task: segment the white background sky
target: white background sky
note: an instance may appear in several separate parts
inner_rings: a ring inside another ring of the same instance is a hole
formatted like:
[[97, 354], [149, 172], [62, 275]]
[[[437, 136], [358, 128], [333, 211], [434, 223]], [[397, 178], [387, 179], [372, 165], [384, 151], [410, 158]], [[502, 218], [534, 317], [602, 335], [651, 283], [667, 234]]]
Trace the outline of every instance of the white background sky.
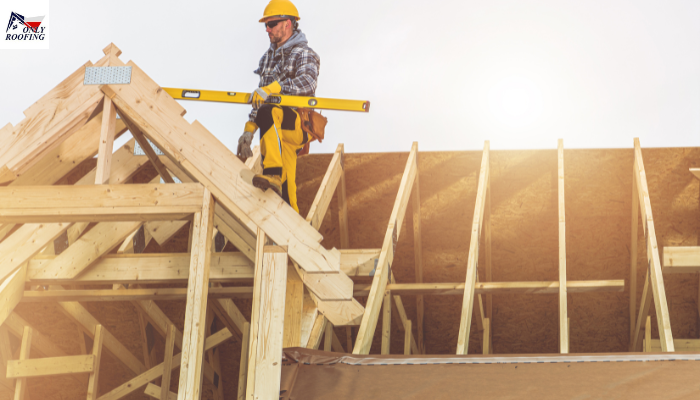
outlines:
[[[384, 1], [380, 0], [328, 1], [296, 0], [301, 16], [300, 27], [322, 59], [317, 96], [371, 101], [371, 113], [324, 112], [329, 118], [325, 143], [312, 146], [312, 152], [332, 152], [341, 141], [349, 152], [408, 151], [412, 141], [418, 140], [421, 150], [481, 150], [484, 140], [491, 140], [491, 149], [556, 148], [556, 138], [563, 138], [567, 148], [632, 147], [632, 137], [639, 136], [643, 147], [700, 146], [700, 1], [598, 0], [579, 1], [547, 0]], [[22, 111], [88, 60], [98, 61], [105, 46], [113, 41], [123, 52], [122, 61], [133, 60], [161, 86], [251, 92], [259, 82], [252, 72], [269, 44], [263, 25], [258, 23], [267, 1], [115, 1], [53, 0], [49, 11], [50, 50], [0, 50], [0, 126], [22, 121]], [[249, 112], [248, 106], [184, 102], [188, 120], [197, 119], [233, 150]], [[10, 16], [0, 15], [3, 28]]]

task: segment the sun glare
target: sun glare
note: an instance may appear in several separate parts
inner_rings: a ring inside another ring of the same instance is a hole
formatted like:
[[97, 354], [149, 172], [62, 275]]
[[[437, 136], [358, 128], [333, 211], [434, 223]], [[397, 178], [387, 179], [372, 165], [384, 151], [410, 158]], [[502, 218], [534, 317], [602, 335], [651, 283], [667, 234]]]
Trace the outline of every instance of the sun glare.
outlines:
[[511, 127], [522, 127], [530, 124], [536, 121], [542, 113], [542, 93], [532, 80], [520, 77], [513, 76], [504, 79], [500, 81], [489, 90], [489, 104], [492, 113], [499, 122]]

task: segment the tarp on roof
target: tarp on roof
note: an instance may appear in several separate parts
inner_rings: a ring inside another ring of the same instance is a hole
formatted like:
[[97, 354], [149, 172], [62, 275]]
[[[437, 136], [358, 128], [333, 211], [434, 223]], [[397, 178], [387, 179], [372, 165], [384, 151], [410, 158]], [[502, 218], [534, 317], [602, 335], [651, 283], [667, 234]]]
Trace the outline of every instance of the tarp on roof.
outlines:
[[700, 399], [700, 354], [676, 353], [635, 353], [555, 355], [516, 355], [462, 356], [440, 355], [412, 356], [350, 355], [298, 348], [284, 349], [280, 399], [388, 399], [537, 399]]

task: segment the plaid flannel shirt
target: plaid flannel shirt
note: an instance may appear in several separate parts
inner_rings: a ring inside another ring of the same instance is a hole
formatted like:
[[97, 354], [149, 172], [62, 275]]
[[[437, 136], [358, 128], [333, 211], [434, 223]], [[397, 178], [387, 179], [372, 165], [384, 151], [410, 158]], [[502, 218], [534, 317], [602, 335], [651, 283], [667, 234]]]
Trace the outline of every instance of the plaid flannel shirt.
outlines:
[[[260, 75], [259, 87], [267, 86], [276, 80], [282, 88], [280, 94], [302, 96], [315, 96], [320, 65], [320, 57], [307, 44], [307, 40], [301, 30], [297, 30], [280, 49], [275, 49], [271, 46], [260, 60], [258, 69], [253, 72]], [[252, 109], [248, 119], [253, 123], [258, 110]]]

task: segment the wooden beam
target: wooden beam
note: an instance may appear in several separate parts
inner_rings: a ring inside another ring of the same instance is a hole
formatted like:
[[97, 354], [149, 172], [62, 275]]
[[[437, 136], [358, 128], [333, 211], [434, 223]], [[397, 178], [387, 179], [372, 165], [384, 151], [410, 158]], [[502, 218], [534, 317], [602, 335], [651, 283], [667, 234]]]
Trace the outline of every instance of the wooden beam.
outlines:
[[390, 354], [391, 346], [391, 306], [392, 308], [391, 299], [391, 293], [390, 289], [385, 291], [383, 304], [382, 311], [383, 309], [382, 322], [382, 331], [381, 354], [386, 355]]
[[695, 273], [700, 272], [700, 246], [665, 246], [663, 249], [663, 273]]
[[[119, 360], [137, 375], [143, 372], [146, 368], [129, 350], [112, 335], [107, 329], [103, 328], [104, 339], [103, 340], [104, 346], [111, 352], [113, 356]], [[82, 327], [84, 333], [94, 339], [94, 335], [97, 325], [100, 325], [99, 321], [92, 316], [84, 307], [77, 302], [59, 302], [60, 308], [64, 313], [68, 317], [80, 327]], [[60, 290], [59, 286], [51, 286], [51, 290]]]
[[385, 235], [380, 256], [374, 276], [371, 289], [358, 333], [353, 354], [369, 354], [387, 283], [390, 278], [389, 269], [393, 263], [395, 246], [398, 240], [410, 195], [417, 173], [417, 160], [418, 144], [414, 142], [407, 161]]
[[2, 325], [19, 302], [21, 300], [24, 289], [24, 283], [26, 279], [26, 272], [27, 268], [26, 265], [21, 267], [0, 284], [0, 325]]
[[632, 195], [631, 237], [630, 256], [630, 321], [630, 351], [633, 351], [633, 344], [635, 340], [636, 313], [637, 291], [637, 256], [638, 234], [639, 203], [636, 179], [636, 167], [633, 165]]
[[327, 320], [322, 314], [318, 314], [314, 322], [308, 342], [306, 347], [310, 349], [318, 349], [320, 345], [323, 334], [325, 332], [325, 328]]
[[182, 357], [180, 365], [180, 376], [178, 390], [178, 399], [182, 400], [191, 399], [198, 399], [201, 395], [202, 369], [205, 335], [205, 326], [207, 303], [207, 297], [209, 289], [209, 276], [214, 213], [214, 199], [208, 189], [204, 189], [201, 212], [195, 213], [190, 268], [188, 283], [188, 292], [183, 337]]
[[404, 340], [404, 355], [411, 355], [411, 351], [412, 331], [412, 324], [411, 320], [408, 320], [406, 326]]
[[320, 312], [310, 292], [305, 287], [302, 304], [300, 347], [307, 347], [313, 331], [315, 323]]
[[83, 373], [89, 373], [94, 371], [95, 361], [94, 355], [82, 355], [51, 358], [16, 360], [10, 361], [7, 366], [7, 378], [23, 378], [61, 375]]
[[[213, 377], [212, 384], [212, 391], [214, 400], [224, 400], [224, 393], [223, 374], [221, 369], [220, 356], [221, 352], [215, 348], [206, 352], [206, 359], [211, 369]], [[210, 306], [207, 310], [205, 335], [209, 337], [212, 333], [217, 331], [216, 316], [212, 308]]]
[[[77, 277], [63, 282], [86, 284], [92, 283], [99, 284], [113, 283], [130, 284], [163, 283], [185, 283], [189, 276], [190, 255], [186, 253], [154, 253], [152, 254], [107, 254], [97, 260]], [[252, 281], [254, 272], [251, 262], [241, 253], [218, 253], [212, 255], [210, 281], [229, 282]], [[33, 283], [55, 283], [57, 279], [48, 273], [46, 266], [57, 258], [53, 256], [38, 256], [29, 261], [28, 279]]]
[[[394, 313], [399, 327], [399, 331], [405, 332], [408, 326], [408, 322], [409, 320], [404, 307], [402, 300], [400, 296], [392, 293], [393, 301], [395, 308], [396, 313]], [[411, 339], [411, 347], [413, 354], [419, 354], [419, 349], [415, 340], [415, 338], [412, 334]], [[392, 283], [386, 286], [388, 287], [395, 282], [393, 274], [392, 276]]]
[[[5, 152], [0, 154], [0, 183], [11, 181], [25, 173], [42, 158], [85, 124], [104, 96], [93, 88], [88, 89], [92, 94], [82, 98], [71, 97], [72, 106], [62, 111], [48, 107], [41, 111], [42, 117], [26, 118], [15, 127], [10, 140], [5, 142], [3, 148]], [[76, 91], [71, 91], [67, 92], [75, 95]], [[52, 106], [59, 106], [55, 102]]]
[[163, 367], [163, 373], [161, 385], [160, 399], [166, 399], [170, 392], [171, 373], [176, 334], [176, 330], [175, 326], [171, 324], [168, 327], [165, 344]]
[[304, 284], [293, 266], [289, 264], [287, 274], [284, 322], [284, 348], [291, 347], [299, 347], [302, 345], [301, 336], [301, 331], [304, 297]]
[[328, 352], [332, 351], [332, 343], [333, 331], [333, 327], [332, 323], [328, 322], [327, 322], [325, 327], [324, 334], [324, 351]]
[[97, 399], [99, 388], [98, 382], [104, 334], [102, 325], [97, 325], [94, 336], [92, 354], [94, 361], [94, 365], [93, 370], [90, 374], [89, 379], [87, 395], [87, 400], [93, 400]]
[[[162, 363], [112, 390], [98, 398], [98, 400], [118, 400], [138, 390], [163, 375], [163, 365]], [[228, 329], [224, 328], [206, 339], [204, 349], [206, 351], [219, 345], [233, 337], [231, 333]], [[182, 354], [178, 354], [173, 357], [172, 364], [172, 369], [177, 368], [180, 364]]]
[[[30, 355], [32, 336], [33, 331], [31, 327], [25, 326], [23, 331], [19, 357], [19, 362], [24, 362], [29, 359]], [[27, 383], [26, 378], [21, 378], [16, 381], [15, 384], [14, 400], [25, 400]], [[6, 376], [9, 377], [10, 364], [13, 360], [7, 361], [7, 369]]]
[[95, 181], [96, 185], [108, 184], [110, 179], [111, 167], [111, 161], [113, 150], [113, 145], [115, 136], [116, 120], [116, 110], [111, 99], [105, 96], [103, 103], [103, 110], [100, 139], [99, 142]]
[[647, 182], [639, 139], [635, 137], [634, 141], [635, 151], [635, 178], [637, 185], [639, 201], [646, 241], [649, 275], [656, 313], [656, 318], [662, 347], [664, 352], [674, 352], [674, 347], [667, 301], [656, 237], [656, 233], [653, 219], [648, 187]]
[[[423, 283], [423, 277], [422, 243], [421, 224], [420, 196], [419, 175], [418, 166], [414, 185], [412, 191], [411, 197], [413, 216], [412, 215], [413, 229], [414, 258], [415, 276], [416, 283]], [[421, 294], [416, 297], [416, 313], [417, 331], [416, 340], [420, 354], [425, 354], [424, 333], [424, 299]], [[419, 162], [416, 159], [416, 164]]]
[[252, 328], [251, 333], [249, 363], [246, 392], [248, 398], [259, 398], [263, 399], [279, 397], [282, 359], [284, 306], [288, 260], [286, 249], [276, 246], [264, 246], [261, 263], [256, 265], [256, 271], [260, 269], [260, 274], [256, 273], [255, 292], [260, 294], [259, 299], [254, 298], [253, 307], [251, 315], [251, 328], [257, 325], [257, 329]]
[[87, 222], [110, 221], [136, 221], [182, 219], [202, 208], [198, 203], [201, 198], [203, 187], [197, 184], [179, 184], [175, 185], [153, 184], [129, 185], [67, 186], [0, 187], [0, 222], [24, 223], [45, 222]]
[[[141, 289], [117, 290], [107, 289], [85, 290], [74, 290], [56, 291], [52, 290], [44, 291], [24, 291], [24, 295], [21, 299], [22, 302], [63, 302], [67, 301], [80, 302], [100, 302], [123, 301], [142, 301], [151, 300], [164, 301], [187, 300], [188, 288], [156, 289], [158, 288], [151, 289]], [[209, 289], [208, 297], [213, 299], [234, 298], [244, 298], [249, 299], [253, 297], [253, 291], [252, 287], [229, 287], [213, 288]]]
[[[644, 331], [645, 336], [644, 345], [644, 352], [650, 352], [652, 351], [651, 336], [651, 317], [647, 315], [646, 319], [645, 328], [645, 333]], [[660, 349], [660, 341], [659, 343], [659, 351]], [[674, 348], [675, 346], [675, 339], [674, 341]]]
[[484, 330], [482, 334], [482, 354], [486, 355], [491, 353], [491, 345], [490, 341], [491, 337], [490, 332], [490, 319], [485, 317], [484, 322]]
[[322, 181], [315, 198], [311, 206], [306, 219], [315, 229], [319, 229], [327, 212], [330, 202], [335, 191], [343, 171], [341, 163], [342, 155], [342, 143], [335, 152]]
[[138, 127], [134, 124], [120, 111], [119, 114], [122, 119], [134, 138], [139, 144], [141, 148], [145, 153], [149, 160], [165, 183], [175, 183], [172, 177], [165, 166], [160, 160], [148, 141]]
[[[338, 208], [340, 241], [340, 249], [346, 249], [350, 247], [348, 213], [346, 192], [345, 173], [344, 161], [345, 157], [344, 150], [344, 144], [340, 143], [336, 152], [340, 151], [341, 157], [340, 161], [341, 169], [340, 178], [336, 189], [338, 201], [337, 200]], [[348, 351], [350, 351], [349, 347]]]
[[[518, 293], [529, 294], [559, 294], [559, 281], [527, 281], [525, 282], [479, 282], [475, 284], [474, 292], [481, 295], [496, 294], [514, 294]], [[394, 295], [399, 294], [403, 296], [430, 295], [463, 295], [466, 283], [436, 283], [408, 284], [395, 284], [391, 283], [386, 286]], [[601, 292], [624, 292], [624, 280], [601, 280], [599, 281], [567, 281], [567, 292], [571, 294]], [[369, 295], [371, 286], [367, 284], [356, 284], [354, 292], [354, 297], [365, 297]]]
[[471, 325], [475, 291], [475, 285], [477, 281], [477, 270], [479, 246], [482, 226], [487, 186], [489, 180], [490, 170], [489, 141], [485, 141], [476, 197], [476, 204], [472, 223], [470, 243], [467, 264], [467, 271], [465, 283], [464, 296], [460, 321], [460, 326], [456, 353], [459, 355], [468, 355], [469, 336]]
[[245, 392], [247, 381], [247, 377], [249, 353], [250, 325], [251, 324], [245, 321], [243, 329], [243, 334], [241, 350], [241, 357], [239, 366], [238, 389], [237, 396], [237, 400], [245, 400]]
[[564, 154], [563, 139], [558, 139], [558, 199], [559, 231], [559, 335], [560, 353], [567, 354], [569, 349], [567, 299], [566, 270], [566, 233], [565, 214], [564, 167]]
[[[210, 305], [219, 319], [225, 326], [231, 330], [239, 341], [242, 339], [243, 326], [247, 320], [235, 304], [230, 298], [216, 298], [216, 294], [212, 295], [220, 290], [228, 290], [231, 288], [223, 288], [219, 282], [212, 282], [210, 290], [210, 297], [216, 299], [210, 303]], [[245, 288], [250, 290], [250, 298], [252, 298], [253, 287], [250, 288]]]
[[[485, 268], [485, 282], [493, 282], [492, 271], [492, 252], [491, 229], [491, 198], [490, 175], [487, 182], [486, 195], [486, 200], [484, 216]], [[491, 321], [493, 320], [493, 296], [490, 294], [486, 296], [485, 322], [488, 318], [488, 327], [484, 326], [484, 330], [488, 328], [488, 334], [482, 342], [482, 347], [488, 348], [489, 354], [493, 354], [492, 338], [493, 332]], [[484, 342], [488, 339], [488, 343]]]
[[157, 399], [173, 400], [177, 400], [177, 394], [172, 392], [168, 390], [165, 398], [162, 394], [163, 386], [158, 386], [154, 384], [149, 383], [143, 393]]
[[[245, 166], [208, 131], [196, 121], [191, 124], [167, 109], [173, 100], [156, 93], [158, 85], [149, 78], [135, 64], [131, 63], [132, 68], [132, 80], [130, 85], [107, 85], [101, 87], [102, 91], [112, 99], [120, 110], [132, 121], [172, 160], [177, 163], [194, 179], [206, 186], [226, 209], [247, 225], [248, 221], [263, 228], [277, 244], [288, 246], [289, 255], [307, 272], [329, 272], [338, 271], [339, 258], [337, 251], [325, 249], [320, 243], [322, 236], [302, 219], [291, 207], [287, 207], [281, 198], [271, 193], [264, 193], [235, 178]], [[365, 311], [360, 304], [352, 301], [350, 305], [343, 305], [346, 309], [345, 317], [349, 321], [354, 320]]]

